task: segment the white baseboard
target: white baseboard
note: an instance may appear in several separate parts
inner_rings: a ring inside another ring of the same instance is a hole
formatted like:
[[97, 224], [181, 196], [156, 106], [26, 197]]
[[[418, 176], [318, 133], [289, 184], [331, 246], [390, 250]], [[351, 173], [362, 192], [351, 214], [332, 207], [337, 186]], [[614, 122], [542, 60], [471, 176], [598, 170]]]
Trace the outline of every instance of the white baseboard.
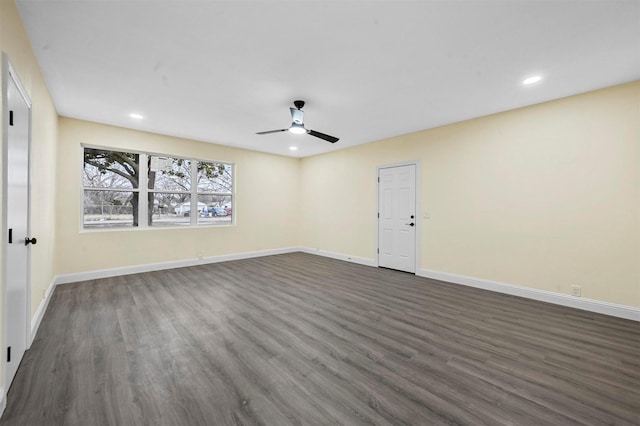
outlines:
[[623, 305], [591, 299], [571, 296], [559, 293], [525, 287], [482, 279], [446, 273], [424, 269], [421, 269], [415, 274], [423, 277], [497, 292], [569, 307], [636, 321], [640, 321], [640, 308]]
[[3, 414], [6, 407], [7, 400], [6, 399], [6, 394], [5, 390], [1, 385], [0, 387], [0, 416], [1, 418]]
[[27, 345], [27, 349], [29, 349], [34, 340], [36, 335], [45, 312], [47, 308], [56, 283], [56, 279], [55, 276], [45, 291], [44, 296], [39, 305], [31, 321], [31, 333], [28, 339]]
[[[423, 269], [419, 269], [415, 275], [439, 280], [526, 298], [604, 314], [636, 321], [640, 321], [640, 308], [580, 297], [575, 297], [563, 294], [477, 278]], [[355, 263], [373, 267], [378, 267], [375, 259], [361, 257], [306, 247], [289, 247], [278, 249], [271, 249], [183, 260], [132, 266], [60, 275], [55, 278], [55, 285], [147, 272], [235, 260], [296, 252], [302, 252]], [[50, 298], [52, 286], [51, 285], [32, 322], [32, 339], [33, 339]]]
[[317, 249], [305, 247], [299, 247], [298, 251], [310, 254], [318, 255], [330, 258], [351, 262], [368, 266], [377, 267], [377, 262], [373, 259], [366, 258], [328, 251]]
[[194, 259], [188, 259], [150, 264], [136, 265], [124, 267], [91, 271], [60, 275], [55, 278], [56, 285], [119, 276], [170, 269], [236, 260], [280, 254], [296, 252], [300, 250], [296, 247], [288, 247], [290, 248], [271, 249], [248, 252], [198, 258]]

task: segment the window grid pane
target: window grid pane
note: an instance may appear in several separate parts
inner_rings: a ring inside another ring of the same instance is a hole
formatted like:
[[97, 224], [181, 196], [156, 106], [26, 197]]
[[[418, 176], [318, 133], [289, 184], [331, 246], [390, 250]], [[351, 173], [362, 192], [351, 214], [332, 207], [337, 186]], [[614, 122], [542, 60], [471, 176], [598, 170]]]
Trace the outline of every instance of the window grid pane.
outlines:
[[98, 149], [85, 148], [84, 153], [84, 161], [83, 186], [93, 188], [104, 188], [133, 189], [138, 188], [140, 164], [140, 154], [124, 152]]
[[83, 217], [83, 223], [85, 228], [106, 228], [129, 227], [137, 226], [137, 221], [134, 215], [134, 206], [138, 200], [138, 192], [122, 191], [84, 190]]
[[227, 194], [218, 195], [204, 194], [198, 194], [198, 206], [205, 205], [207, 209], [199, 213], [197, 223], [201, 225], [205, 224], [212, 225], [227, 225], [232, 223], [232, 197]]
[[190, 192], [191, 188], [191, 160], [180, 158], [150, 155], [148, 162], [148, 188], [154, 190], [180, 192]]
[[186, 226], [190, 225], [190, 202], [191, 198], [189, 194], [179, 193], [152, 193], [151, 199], [153, 204], [149, 206], [149, 210], [152, 214], [150, 226], [156, 227], [167, 226]]
[[198, 193], [222, 193], [231, 194], [233, 186], [233, 166], [230, 164], [222, 163], [204, 162], [200, 161], [198, 164], [198, 185], [197, 187]]

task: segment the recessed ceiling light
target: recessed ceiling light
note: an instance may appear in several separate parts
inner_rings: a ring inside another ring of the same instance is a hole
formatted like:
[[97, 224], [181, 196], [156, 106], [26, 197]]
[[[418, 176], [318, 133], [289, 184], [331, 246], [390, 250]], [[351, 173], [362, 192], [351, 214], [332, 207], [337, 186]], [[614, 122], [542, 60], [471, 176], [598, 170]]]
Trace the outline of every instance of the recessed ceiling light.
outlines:
[[527, 85], [533, 84], [539, 82], [542, 78], [542, 77], [538, 75], [536, 76], [529, 77], [524, 80], [523, 80], [522, 84]]
[[145, 118], [141, 115], [136, 113], [133, 113], [129, 114], [130, 117], [136, 119], [141, 119]]
[[295, 146], [291, 146], [288, 148], [292, 151], [296, 151], [298, 148]]

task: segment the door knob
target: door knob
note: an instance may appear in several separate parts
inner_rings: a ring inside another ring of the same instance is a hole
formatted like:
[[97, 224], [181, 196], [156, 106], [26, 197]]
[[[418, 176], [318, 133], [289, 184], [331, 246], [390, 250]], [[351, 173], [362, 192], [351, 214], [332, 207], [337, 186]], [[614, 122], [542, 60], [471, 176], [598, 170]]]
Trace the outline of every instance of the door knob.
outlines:
[[35, 237], [30, 239], [28, 237], [26, 238], [25, 239], [25, 246], [31, 244], [35, 245], [37, 243], [37, 239]]
[[408, 225], [412, 227], [415, 225], [412, 221], [412, 223], [407, 223], [404, 225]]

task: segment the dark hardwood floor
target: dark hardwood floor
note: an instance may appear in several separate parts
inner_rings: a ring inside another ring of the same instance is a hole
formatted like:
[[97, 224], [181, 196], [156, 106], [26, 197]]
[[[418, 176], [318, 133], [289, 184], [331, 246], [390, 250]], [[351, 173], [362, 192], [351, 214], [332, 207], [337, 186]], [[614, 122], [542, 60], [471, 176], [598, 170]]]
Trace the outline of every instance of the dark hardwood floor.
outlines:
[[32, 348], [27, 352], [8, 395], [8, 403], [0, 425], [280, 425], [370, 424], [391, 425], [638, 425], [640, 421], [640, 323], [431, 280], [389, 270], [373, 268], [301, 253], [286, 254], [57, 286]]

